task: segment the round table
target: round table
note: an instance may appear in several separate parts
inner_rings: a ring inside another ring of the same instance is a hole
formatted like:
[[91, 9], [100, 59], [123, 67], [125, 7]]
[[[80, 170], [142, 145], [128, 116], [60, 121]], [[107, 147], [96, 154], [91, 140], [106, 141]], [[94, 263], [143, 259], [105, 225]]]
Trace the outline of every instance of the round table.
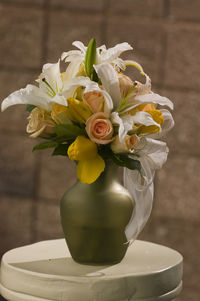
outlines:
[[123, 301], [127, 300], [140, 301], [165, 301], [174, 299], [180, 293], [182, 284], [182, 256], [176, 251], [164, 246], [148, 242], [136, 240], [129, 248], [125, 257], [120, 264], [105, 266], [82, 265], [73, 261], [68, 250], [64, 239], [45, 241], [14, 249], [8, 252], [2, 257], [0, 273], [0, 293], [6, 299], [12, 301]]

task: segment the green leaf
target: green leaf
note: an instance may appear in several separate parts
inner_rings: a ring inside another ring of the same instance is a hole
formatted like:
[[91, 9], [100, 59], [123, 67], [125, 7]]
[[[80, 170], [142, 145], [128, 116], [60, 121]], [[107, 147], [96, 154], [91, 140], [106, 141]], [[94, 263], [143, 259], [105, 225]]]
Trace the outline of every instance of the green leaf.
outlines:
[[113, 161], [113, 162], [119, 166], [122, 166], [132, 170], [138, 170], [140, 173], [141, 169], [141, 165], [140, 161], [136, 160], [132, 158], [128, 157], [128, 154], [117, 154], [113, 153], [109, 146], [105, 147], [104, 147], [99, 150], [99, 154], [105, 159], [109, 159]]
[[32, 151], [45, 149], [57, 147], [58, 145], [58, 143], [54, 141], [45, 141], [47, 142], [43, 142], [34, 146], [33, 149], [34, 150]]
[[26, 109], [27, 112], [31, 112], [36, 106], [31, 104], [27, 104]]
[[[93, 76], [94, 78], [93, 71], [94, 73], [94, 69], [93, 65], [95, 64], [96, 58], [96, 40], [93, 38], [92, 38], [89, 43], [87, 49], [85, 59], [85, 70], [87, 75], [92, 79]], [[96, 74], [95, 77], [97, 76]]]
[[64, 136], [66, 140], [67, 139], [74, 139], [78, 136], [83, 135], [85, 135], [85, 129], [83, 129], [76, 125], [69, 124], [65, 125], [64, 124], [60, 124], [55, 126], [55, 133], [60, 137]]
[[122, 167], [123, 166], [128, 168], [128, 169], [141, 171], [141, 164], [139, 160], [136, 160], [127, 156], [128, 155], [120, 155], [120, 158], [123, 163]]
[[69, 144], [61, 144], [56, 147], [53, 152], [52, 155], [53, 156], [61, 155], [67, 157], [67, 152], [69, 145], [70, 147], [70, 142]]

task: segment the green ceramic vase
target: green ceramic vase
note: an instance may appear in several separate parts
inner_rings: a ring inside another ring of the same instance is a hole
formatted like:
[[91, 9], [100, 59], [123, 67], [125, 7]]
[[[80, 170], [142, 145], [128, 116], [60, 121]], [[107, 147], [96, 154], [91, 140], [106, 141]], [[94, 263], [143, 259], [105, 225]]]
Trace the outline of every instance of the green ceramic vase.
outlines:
[[99, 265], [119, 263], [123, 258], [127, 250], [128, 246], [127, 240], [125, 234], [125, 229], [131, 217], [134, 208], [132, 198], [128, 191], [120, 183], [118, 176], [117, 166], [111, 163], [107, 164], [105, 170], [97, 180], [91, 184], [84, 184], [78, 181], [66, 192], [61, 200], [60, 212], [61, 216], [61, 221], [66, 241], [72, 257], [76, 262], [84, 264], [92, 264]]

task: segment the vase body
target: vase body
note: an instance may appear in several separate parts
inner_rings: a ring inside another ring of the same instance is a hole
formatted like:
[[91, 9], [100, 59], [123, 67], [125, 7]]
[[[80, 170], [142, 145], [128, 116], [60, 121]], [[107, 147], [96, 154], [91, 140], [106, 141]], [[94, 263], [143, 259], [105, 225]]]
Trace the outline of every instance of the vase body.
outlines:
[[68, 247], [73, 259], [78, 263], [87, 264], [111, 264], [120, 262], [123, 258], [126, 252], [128, 245], [125, 233], [125, 229], [131, 217], [134, 207], [134, 203], [130, 194], [120, 183], [117, 176], [117, 167], [111, 163], [106, 166], [105, 170], [97, 180], [91, 184], [84, 184], [78, 181], [66, 192], [61, 200], [60, 211], [63, 230]]

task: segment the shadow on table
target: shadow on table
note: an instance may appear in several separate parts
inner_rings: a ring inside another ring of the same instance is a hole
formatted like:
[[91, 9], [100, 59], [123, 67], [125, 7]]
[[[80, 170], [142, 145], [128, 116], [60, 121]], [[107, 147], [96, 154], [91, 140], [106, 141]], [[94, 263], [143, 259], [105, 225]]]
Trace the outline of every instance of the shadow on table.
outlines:
[[102, 276], [103, 274], [101, 270], [111, 266], [112, 265], [85, 265], [80, 264], [76, 263], [73, 259], [69, 258], [52, 258], [52, 259], [33, 261], [14, 263], [11, 265], [24, 270], [25, 270], [38, 273], [58, 275], [67, 276], [73, 276], [77, 277], [86, 276]]

